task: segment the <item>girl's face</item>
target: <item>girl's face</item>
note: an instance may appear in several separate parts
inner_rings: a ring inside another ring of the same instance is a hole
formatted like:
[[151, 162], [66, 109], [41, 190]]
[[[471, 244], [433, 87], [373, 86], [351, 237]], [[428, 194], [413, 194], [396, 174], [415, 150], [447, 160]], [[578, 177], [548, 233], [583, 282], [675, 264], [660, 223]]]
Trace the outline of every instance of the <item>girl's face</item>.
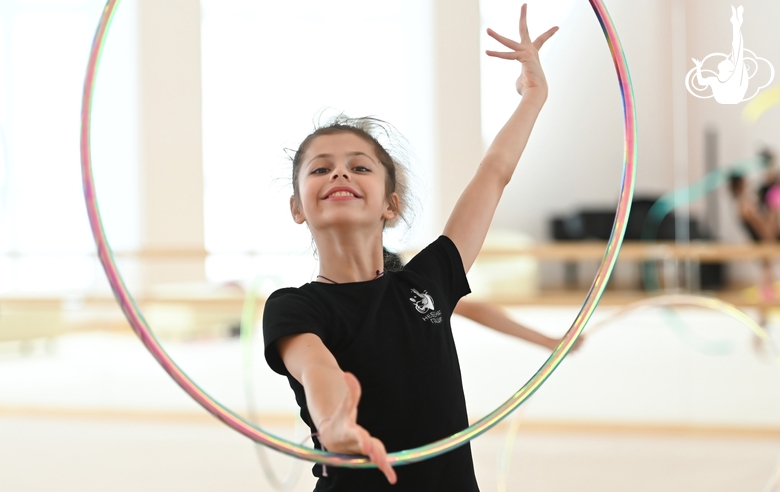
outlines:
[[302, 159], [298, 180], [299, 197], [291, 197], [291, 210], [294, 220], [300, 224], [306, 222], [312, 231], [332, 227], [377, 227], [381, 233], [385, 221], [395, 218], [398, 207], [398, 196], [394, 193], [388, 198], [386, 190], [387, 171], [376, 156], [372, 144], [352, 133], [344, 133], [318, 136], [311, 142]]

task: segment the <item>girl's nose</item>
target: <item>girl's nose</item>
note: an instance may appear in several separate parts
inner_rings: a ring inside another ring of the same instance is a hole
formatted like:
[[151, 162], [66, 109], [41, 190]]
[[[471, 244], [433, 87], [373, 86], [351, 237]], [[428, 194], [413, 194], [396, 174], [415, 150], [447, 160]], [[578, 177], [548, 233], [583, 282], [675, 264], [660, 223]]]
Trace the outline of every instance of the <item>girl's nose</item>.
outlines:
[[338, 170], [334, 172], [331, 178], [335, 181], [339, 176], [342, 176], [344, 179], [349, 180], [349, 177], [347, 173], [342, 171], [338, 171]]

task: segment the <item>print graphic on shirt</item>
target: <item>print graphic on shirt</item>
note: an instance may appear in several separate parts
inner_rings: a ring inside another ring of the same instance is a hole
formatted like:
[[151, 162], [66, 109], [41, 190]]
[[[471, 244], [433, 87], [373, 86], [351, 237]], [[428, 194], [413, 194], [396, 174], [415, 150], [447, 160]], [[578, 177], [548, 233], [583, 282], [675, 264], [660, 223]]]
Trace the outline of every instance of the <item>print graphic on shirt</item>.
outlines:
[[429, 295], [426, 290], [421, 293], [415, 289], [410, 290], [420, 299], [412, 298], [409, 299], [415, 304], [417, 311], [423, 314], [427, 313], [429, 311], [434, 309], [434, 304], [432, 296]]
[[422, 293], [415, 289], [410, 290], [416, 295], [409, 300], [414, 304], [415, 308], [419, 313], [424, 314], [423, 321], [429, 321], [434, 324], [439, 324], [442, 320], [441, 311], [435, 311], [433, 298], [425, 289]]

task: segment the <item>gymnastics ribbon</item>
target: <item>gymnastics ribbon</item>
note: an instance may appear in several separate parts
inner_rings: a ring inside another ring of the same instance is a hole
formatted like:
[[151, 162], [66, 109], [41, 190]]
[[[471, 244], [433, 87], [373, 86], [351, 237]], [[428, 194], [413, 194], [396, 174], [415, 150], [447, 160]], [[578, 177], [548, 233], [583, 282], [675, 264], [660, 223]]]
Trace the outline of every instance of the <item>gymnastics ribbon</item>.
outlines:
[[[334, 454], [301, 446], [265, 431], [224, 406], [196, 385], [169, 356], [157, 341], [118, 271], [101, 221], [92, 172], [92, 163], [90, 147], [91, 111], [100, 57], [119, 0], [107, 0], [94, 39], [87, 68], [82, 101], [80, 142], [83, 186], [87, 211], [99, 258], [116, 299], [132, 328], [149, 351], [180, 387], [209, 412], [228, 426], [249, 438], [286, 454], [306, 460], [328, 465], [355, 468], [371, 468], [377, 466], [363, 456]], [[623, 101], [624, 131], [624, 157], [620, 197], [612, 232], [603, 259], [581, 309], [561, 342], [542, 366], [525, 385], [495, 410], [469, 427], [451, 436], [417, 448], [390, 453], [387, 458], [392, 465], [401, 465], [420, 461], [437, 456], [462, 445], [487, 431], [509, 415], [537, 390], [553, 372], [569, 352], [596, 308], [616, 262], [626, 228], [635, 181], [637, 149], [635, 103], [627, 62], [614, 24], [601, 0], [589, 0], [602, 29], [611, 52]]]
[[780, 104], [780, 85], [776, 85], [760, 94], [757, 96], [747, 104], [745, 106], [742, 113], [743, 120], [750, 123], [756, 123], [760, 117], [770, 109]]
[[[733, 175], [745, 175], [765, 169], [765, 159], [760, 156], [756, 156], [738, 161], [727, 168], [714, 170], [690, 185], [666, 193], [651, 206], [644, 221], [641, 234], [641, 240], [656, 240], [660, 226], [666, 216], [678, 206], [695, 202], [721, 186]], [[642, 276], [646, 290], [653, 291], [659, 289], [660, 285], [657, 269], [654, 262], [648, 262], [643, 265]]]
[[697, 181], [685, 187], [666, 193], [654, 203], [648, 211], [641, 234], [642, 240], [654, 240], [658, 234], [658, 230], [663, 219], [679, 205], [688, 204], [699, 200], [725, 183], [733, 175], [745, 175], [765, 169], [766, 161], [761, 155], [734, 162], [730, 167], [714, 170]]
[[[609, 316], [591, 325], [588, 329], [589, 335], [603, 328], [611, 322], [632, 312], [647, 309], [674, 307], [692, 307], [706, 309], [722, 313], [738, 321], [771, 348], [773, 353], [777, 352], [767, 331], [746, 314], [735, 306], [731, 304], [714, 297], [682, 294], [664, 295], [651, 297], [626, 305]], [[780, 368], [780, 356], [776, 361]]]

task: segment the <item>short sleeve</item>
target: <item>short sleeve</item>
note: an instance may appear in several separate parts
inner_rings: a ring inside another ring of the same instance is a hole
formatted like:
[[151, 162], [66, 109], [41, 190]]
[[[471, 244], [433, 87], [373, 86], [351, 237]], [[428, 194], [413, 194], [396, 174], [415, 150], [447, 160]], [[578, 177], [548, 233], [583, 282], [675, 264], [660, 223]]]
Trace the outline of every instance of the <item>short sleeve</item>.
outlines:
[[324, 317], [316, 303], [298, 289], [292, 288], [277, 290], [266, 301], [263, 317], [264, 351], [266, 360], [269, 366], [276, 372], [283, 375], [289, 375], [276, 346], [277, 341], [286, 336], [305, 333], [313, 333], [325, 341]]
[[404, 271], [409, 271], [430, 278], [440, 279], [442, 289], [449, 299], [451, 306], [455, 306], [460, 298], [470, 293], [470, 289], [460, 254], [452, 240], [442, 235], [419, 253], [404, 267]]

